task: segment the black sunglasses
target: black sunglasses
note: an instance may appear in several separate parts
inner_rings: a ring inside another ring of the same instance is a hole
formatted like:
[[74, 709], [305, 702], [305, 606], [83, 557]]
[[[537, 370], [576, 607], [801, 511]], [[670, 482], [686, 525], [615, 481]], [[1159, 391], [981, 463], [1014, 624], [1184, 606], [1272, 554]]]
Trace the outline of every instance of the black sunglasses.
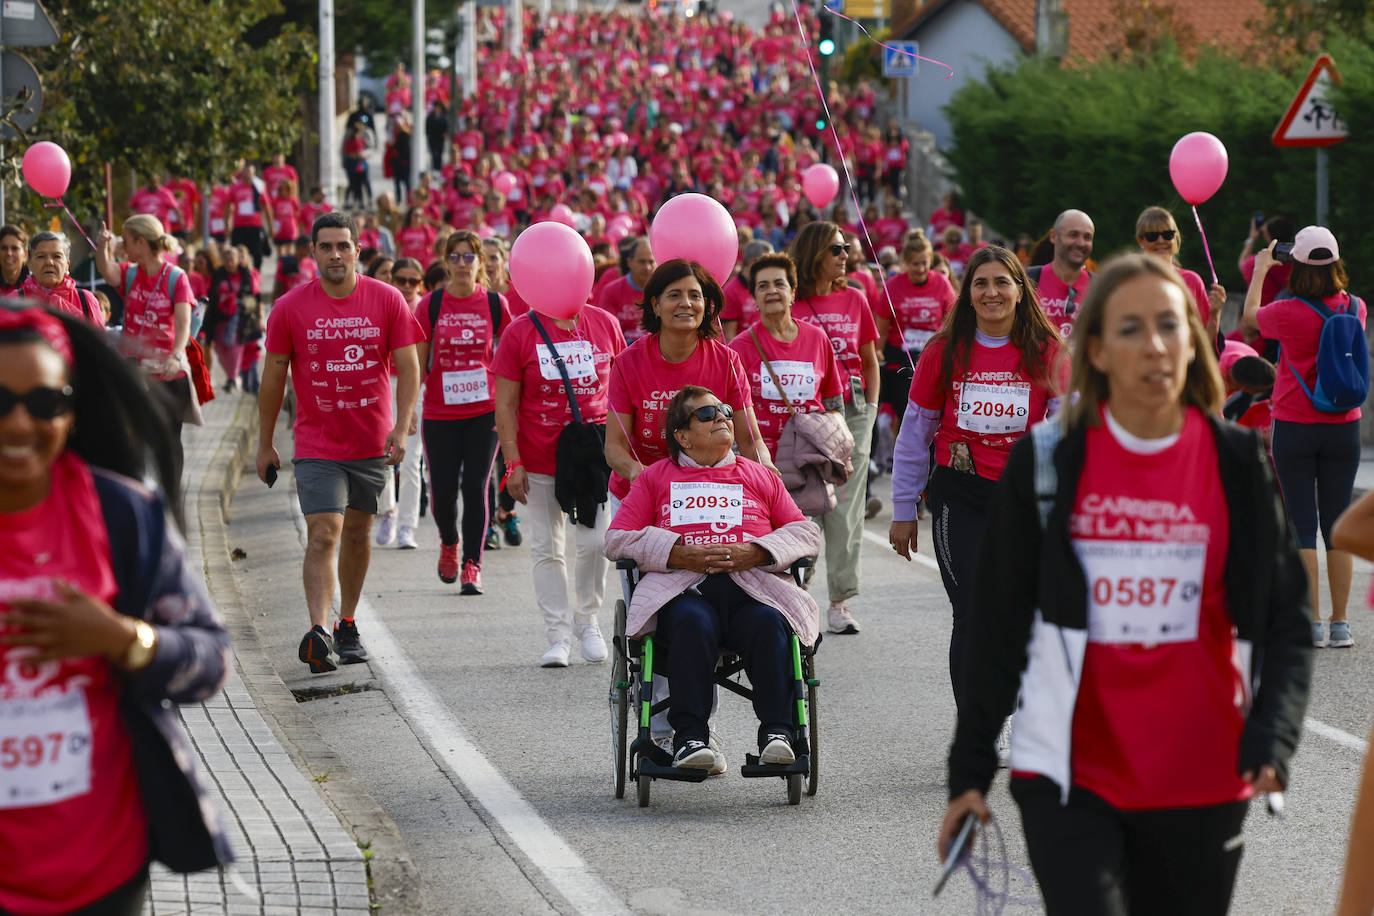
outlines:
[[845, 244], [831, 244], [829, 247], [829, 253], [833, 256], [843, 253], [847, 254], [851, 249], [851, 245], [847, 243]]
[[701, 406], [691, 411], [692, 416], [703, 422], [713, 422], [718, 416], [726, 420], [731, 420], [733, 416], [733, 408], [727, 404]]
[[393, 284], [398, 285], [404, 285], [411, 286], [420, 284], [422, 282], [421, 278], [415, 277], [397, 276], [393, 274]]
[[23, 404], [28, 414], [35, 419], [49, 421], [70, 410], [73, 403], [73, 391], [69, 385], [60, 389], [48, 387], [36, 387], [22, 395], [17, 394], [8, 388], [0, 386], [0, 417], [7, 417], [17, 404]]
[[1162, 230], [1160, 231], [1149, 231], [1141, 233], [1141, 237], [1147, 241], [1152, 243], [1162, 238], [1164, 241], [1172, 241], [1176, 234], [1176, 230]]
[[1076, 310], [1076, 300], [1078, 293], [1076, 287], [1069, 286], [1067, 290], [1066, 300], [1064, 310], [1066, 316], [1072, 316]]

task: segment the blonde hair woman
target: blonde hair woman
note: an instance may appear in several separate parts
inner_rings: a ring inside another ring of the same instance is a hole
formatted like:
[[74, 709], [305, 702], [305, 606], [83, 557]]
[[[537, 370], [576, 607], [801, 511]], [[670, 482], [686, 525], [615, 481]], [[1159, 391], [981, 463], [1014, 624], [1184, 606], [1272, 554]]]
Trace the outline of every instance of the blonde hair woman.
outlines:
[[1177, 256], [1181, 246], [1181, 233], [1171, 213], [1163, 207], [1151, 206], [1142, 211], [1137, 220], [1136, 229], [1136, 240], [1142, 251], [1175, 267], [1188, 290], [1210, 339], [1215, 339], [1226, 298], [1226, 289], [1216, 282], [1209, 289], [1197, 272], [1178, 267]]

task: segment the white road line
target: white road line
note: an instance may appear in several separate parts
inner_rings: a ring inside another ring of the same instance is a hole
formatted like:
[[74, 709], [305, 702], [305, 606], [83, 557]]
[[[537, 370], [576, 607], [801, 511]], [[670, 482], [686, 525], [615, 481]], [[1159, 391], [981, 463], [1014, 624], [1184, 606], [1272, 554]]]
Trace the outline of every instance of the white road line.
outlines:
[[[891, 550], [891, 545], [889, 541], [881, 536], [865, 527], [862, 532], [864, 538], [886, 550]], [[912, 560], [938, 572], [939, 568], [936, 561], [920, 553], [912, 553]]]
[[[441, 699], [433, 691], [364, 596], [358, 604], [358, 615], [366, 619], [368, 657], [374, 671], [386, 682], [388, 695], [441, 759], [442, 764], [456, 777], [576, 912], [595, 916], [629, 914], [630, 910], [504, 776], [478, 749]], [[305, 522], [295, 498], [293, 481], [291, 505], [298, 533], [304, 534]]]
[[1368, 743], [1364, 740], [1343, 730], [1326, 724], [1318, 720], [1309, 717], [1304, 719], [1304, 726], [1307, 731], [1321, 736], [1335, 743], [1364, 754], [1368, 749]]

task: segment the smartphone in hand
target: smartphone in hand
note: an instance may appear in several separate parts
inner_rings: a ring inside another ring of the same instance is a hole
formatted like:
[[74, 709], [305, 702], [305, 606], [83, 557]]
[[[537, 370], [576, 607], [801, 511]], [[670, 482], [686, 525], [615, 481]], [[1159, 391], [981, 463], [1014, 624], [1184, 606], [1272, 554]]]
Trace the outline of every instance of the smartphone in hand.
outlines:
[[965, 816], [960, 829], [950, 847], [943, 867], [932, 892], [932, 897], [938, 897], [949, 878], [957, 867], [967, 858], [971, 850], [973, 831], [976, 824], [976, 817], [971, 813]]
[[265, 473], [267, 487], [272, 488], [276, 482], [278, 477], [278, 469], [276, 465], [269, 465]]

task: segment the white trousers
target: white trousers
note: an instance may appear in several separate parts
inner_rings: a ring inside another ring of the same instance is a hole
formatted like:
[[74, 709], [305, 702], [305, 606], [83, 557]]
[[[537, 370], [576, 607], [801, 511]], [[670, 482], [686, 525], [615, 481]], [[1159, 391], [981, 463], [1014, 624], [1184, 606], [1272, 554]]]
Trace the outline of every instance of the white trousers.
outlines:
[[[604, 600], [609, 563], [604, 554], [604, 538], [610, 514], [603, 509], [598, 511], [596, 528], [573, 524], [559, 506], [554, 494], [553, 475], [529, 474], [526, 519], [526, 536], [533, 560], [533, 582], [536, 601], [544, 617], [549, 643], [572, 637], [574, 626], [596, 623]], [[575, 592], [575, 601], [568, 600], [570, 591]], [[573, 574], [570, 582], [569, 566]]]
[[[397, 524], [417, 530], [420, 510], [421, 468], [423, 448], [418, 422], [417, 432], [407, 438], [405, 456], [400, 466], [400, 494], [398, 502], [393, 486], [385, 486], [378, 502], [378, 515], [387, 514], [394, 510], [398, 512]], [[417, 401], [415, 412], [418, 419], [422, 419], [421, 403]], [[422, 389], [420, 400], [424, 397]]]

